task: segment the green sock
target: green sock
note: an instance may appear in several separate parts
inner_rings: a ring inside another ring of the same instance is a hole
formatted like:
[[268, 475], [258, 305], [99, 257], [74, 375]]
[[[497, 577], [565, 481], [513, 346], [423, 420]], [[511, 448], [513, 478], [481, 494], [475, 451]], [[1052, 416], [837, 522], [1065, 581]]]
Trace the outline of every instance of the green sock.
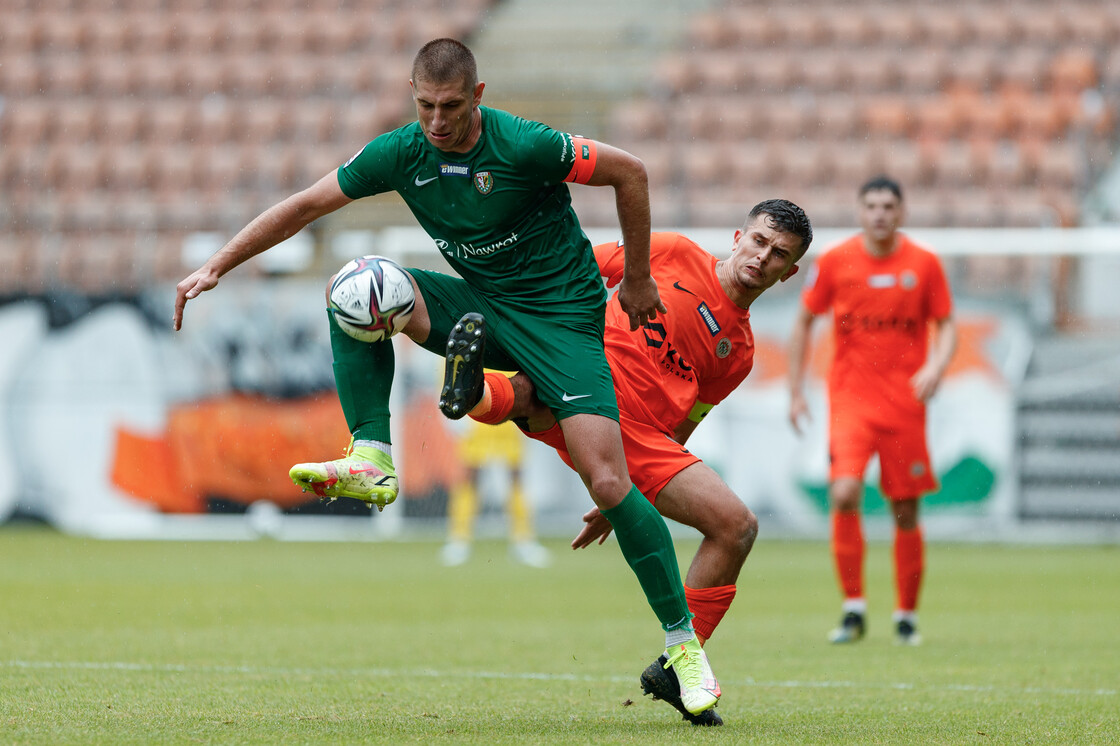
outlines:
[[672, 539], [663, 519], [653, 506], [632, 484], [630, 491], [620, 504], [613, 508], [601, 511], [613, 527], [622, 553], [637, 577], [651, 607], [666, 631], [684, 627], [691, 628], [691, 619]]
[[332, 314], [328, 311], [331, 344], [334, 360], [333, 369], [339, 398], [350, 432], [356, 440], [373, 440], [391, 444], [389, 401], [395, 366], [395, 356], [391, 340], [374, 343], [366, 343], [353, 339], [339, 327]]

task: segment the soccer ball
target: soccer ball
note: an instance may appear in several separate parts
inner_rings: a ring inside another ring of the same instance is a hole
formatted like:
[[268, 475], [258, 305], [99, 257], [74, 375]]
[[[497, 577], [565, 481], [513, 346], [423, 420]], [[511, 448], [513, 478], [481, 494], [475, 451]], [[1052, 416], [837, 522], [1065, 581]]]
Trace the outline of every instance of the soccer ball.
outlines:
[[329, 308], [341, 329], [355, 339], [365, 342], [377, 342], [391, 337], [407, 324], [415, 305], [415, 296], [410, 278], [401, 266], [386, 257], [370, 255], [357, 258], [347, 263], [334, 278], [329, 290]]

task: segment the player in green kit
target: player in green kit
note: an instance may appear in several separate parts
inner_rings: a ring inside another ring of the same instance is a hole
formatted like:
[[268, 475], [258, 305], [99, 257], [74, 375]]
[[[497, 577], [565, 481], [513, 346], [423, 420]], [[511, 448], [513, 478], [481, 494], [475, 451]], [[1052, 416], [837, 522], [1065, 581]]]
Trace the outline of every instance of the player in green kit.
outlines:
[[[715, 707], [721, 692], [693, 629], [672, 541], [662, 517], [630, 482], [624, 456], [612, 379], [603, 348], [605, 292], [589, 242], [572, 210], [567, 182], [613, 187], [626, 253], [619, 298], [634, 330], [664, 309], [648, 264], [650, 225], [648, 183], [643, 164], [632, 155], [599, 142], [563, 133], [480, 104], [483, 91], [472, 52], [454, 39], [437, 39], [423, 46], [413, 62], [411, 86], [419, 121], [377, 137], [334, 173], [262, 213], [178, 286], [173, 326], [180, 329], [185, 302], [216, 286], [220, 277], [240, 263], [282, 241], [315, 220], [359, 198], [388, 191], [397, 191], [461, 278], [411, 269], [417, 305], [403, 333], [441, 356], [475, 324], [486, 323], [485, 367], [524, 371], [536, 384], [538, 397], [555, 412], [574, 463], [597, 506], [613, 527], [620, 547], [666, 633], [666, 655], [681, 684], [681, 701], [694, 714]], [[325, 497], [353, 497], [382, 508], [396, 499], [398, 487], [391, 456], [388, 400], [395, 367], [391, 341], [363, 343], [346, 335], [329, 317], [337, 392], [353, 438], [348, 455], [332, 462], [296, 464], [290, 472], [294, 482]]]

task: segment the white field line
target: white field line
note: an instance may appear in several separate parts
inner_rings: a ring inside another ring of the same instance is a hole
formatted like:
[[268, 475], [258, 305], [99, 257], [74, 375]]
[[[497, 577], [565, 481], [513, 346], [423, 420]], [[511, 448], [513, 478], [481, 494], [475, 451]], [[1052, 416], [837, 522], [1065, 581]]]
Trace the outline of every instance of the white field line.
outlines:
[[[52, 670], [130, 671], [144, 673], [206, 673], [230, 675], [300, 677], [358, 677], [374, 679], [403, 677], [424, 678], [452, 678], [472, 680], [529, 680], [565, 682], [636, 683], [637, 676], [595, 676], [579, 674], [420, 669], [416, 670], [365, 668], [348, 669], [251, 666], [201, 666], [181, 664], [157, 664], [124, 662], [38, 661], [9, 660], [0, 662], [0, 668], [34, 670]], [[1120, 689], [1103, 688], [1031, 687], [959, 684], [935, 685], [900, 682], [862, 682], [838, 680], [818, 681], [761, 681], [748, 678], [738, 680], [721, 678], [721, 684], [763, 688], [813, 689], [862, 689], [871, 688], [906, 691], [984, 692], [1010, 694], [1033, 694], [1112, 697], [1120, 695]]]

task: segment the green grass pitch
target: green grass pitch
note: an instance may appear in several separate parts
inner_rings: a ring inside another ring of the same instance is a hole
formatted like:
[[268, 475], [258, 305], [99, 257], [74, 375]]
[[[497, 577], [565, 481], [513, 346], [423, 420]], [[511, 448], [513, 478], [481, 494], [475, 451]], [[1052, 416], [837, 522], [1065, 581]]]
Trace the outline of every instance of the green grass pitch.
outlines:
[[[614, 542], [578, 552], [552, 543], [556, 561], [550, 569], [534, 570], [511, 564], [500, 541], [480, 543], [470, 564], [451, 570], [438, 565], [436, 542], [354, 544], [106, 542], [63, 536], [46, 530], [10, 527], [0, 531], [0, 742], [17, 744], [338, 743], [754, 743], [1106, 744], [1120, 742], [1120, 562], [1116, 547], [999, 546], [931, 543], [918, 649], [893, 646], [889, 619], [893, 598], [888, 545], [871, 544], [868, 561], [869, 635], [858, 645], [834, 648], [824, 641], [840, 610], [826, 545], [760, 539], [739, 583], [738, 598], [707, 649], [723, 688], [724, 729], [692, 729], [668, 706], [641, 696], [636, 680], [664, 640]], [[682, 562], [690, 558], [696, 543], [680, 541]]]

